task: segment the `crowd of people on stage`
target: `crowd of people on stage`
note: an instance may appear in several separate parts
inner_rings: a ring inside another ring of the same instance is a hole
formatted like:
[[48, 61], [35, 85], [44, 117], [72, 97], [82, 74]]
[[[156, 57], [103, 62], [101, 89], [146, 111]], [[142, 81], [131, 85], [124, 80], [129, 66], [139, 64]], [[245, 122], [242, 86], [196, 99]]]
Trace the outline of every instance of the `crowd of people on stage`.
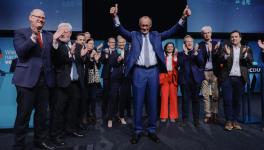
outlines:
[[[53, 149], [57, 146], [62, 146], [66, 144], [64, 138], [68, 136], [81, 137], [85, 136], [81, 131], [87, 129], [88, 124], [95, 124], [98, 118], [96, 108], [98, 99], [97, 92], [101, 85], [102, 80], [103, 95], [101, 99], [101, 116], [108, 129], [112, 128], [116, 121], [123, 125], [127, 124], [126, 118], [133, 116], [134, 130], [131, 140], [132, 145], [138, 143], [145, 130], [152, 141], [159, 144], [160, 140], [156, 133], [156, 122], [158, 117], [162, 123], [169, 121], [173, 123], [180, 120], [180, 124], [183, 128], [190, 119], [189, 107], [191, 102], [192, 109], [193, 123], [195, 127], [199, 127], [201, 122], [200, 115], [200, 90], [204, 104], [203, 123], [219, 123], [219, 93], [222, 92], [225, 121], [224, 129], [230, 131], [234, 129], [242, 130], [242, 126], [238, 122], [245, 85], [248, 81], [248, 70], [252, 65], [252, 52], [250, 48], [241, 44], [242, 36], [238, 30], [231, 31], [228, 43], [222, 43], [212, 39], [213, 28], [205, 25], [201, 30], [203, 41], [196, 45], [192, 36], [188, 35], [184, 37], [182, 51], [178, 51], [173, 42], [167, 42], [162, 48], [162, 41], [170, 37], [182, 27], [187, 17], [191, 15], [191, 11], [188, 6], [184, 9], [182, 17], [177, 23], [168, 30], [163, 32], [151, 31], [152, 21], [150, 17], [144, 16], [139, 19], [139, 31], [127, 31], [121, 23], [118, 16], [118, 5], [114, 5], [109, 12], [113, 18], [114, 24], [120, 35], [108, 38], [106, 43], [95, 47], [95, 42], [89, 32], [79, 33], [76, 37], [72, 37], [72, 24], [65, 22], [59, 24], [57, 31], [53, 34], [44, 30], [45, 18], [44, 11], [35, 8], [29, 15], [30, 27], [14, 31], [14, 45], [18, 58], [13, 80], [17, 90], [17, 114], [14, 127], [15, 141], [13, 149], [24, 149], [26, 133], [32, 110], [35, 109], [34, 120], [34, 143], [38, 148]], [[144, 129], [142, 116], [144, 103], [148, 117], [148, 126]], [[182, 98], [181, 115], [179, 112], [178, 87], [180, 87]], [[262, 58], [264, 62], [264, 41], [259, 40], [258, 44], [262, 51]], [[47, 125], [47, 114], [50, 114], [50, 120]]]

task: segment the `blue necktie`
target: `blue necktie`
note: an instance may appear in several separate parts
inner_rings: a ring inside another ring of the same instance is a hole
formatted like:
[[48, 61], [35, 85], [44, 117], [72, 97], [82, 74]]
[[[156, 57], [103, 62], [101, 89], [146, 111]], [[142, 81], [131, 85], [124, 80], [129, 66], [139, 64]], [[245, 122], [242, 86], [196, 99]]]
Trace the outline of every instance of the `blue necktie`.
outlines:
[[72, 63], [71, 72], [71, 78], [74, 82], [74, 80], [78, 80], [78, 76], [76, 64], [73, 59]]
[[149, 41], [147, 35], [144, 35], [144, 62], [146, 67], [149, 67], [150, 66], [149, 51]]

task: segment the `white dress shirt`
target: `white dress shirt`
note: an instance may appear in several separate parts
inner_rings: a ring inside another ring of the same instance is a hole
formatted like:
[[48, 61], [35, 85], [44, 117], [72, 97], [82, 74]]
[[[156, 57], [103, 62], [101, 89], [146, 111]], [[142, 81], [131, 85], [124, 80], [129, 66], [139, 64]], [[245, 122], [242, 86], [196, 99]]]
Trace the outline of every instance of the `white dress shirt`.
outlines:
[[240, 59], [239, 61], [240, 57], [240, 47], [238, 46], [233, 46], [233, 63], [232, 68], [229, 75], [232, 76], [241, 76], [240, 65], [239, 65], [240, 63]]
[[172, 54], [168, 54], [166, 61], [166, 65], [167, 71], [172, 71], [173, 70], [172, 63]]

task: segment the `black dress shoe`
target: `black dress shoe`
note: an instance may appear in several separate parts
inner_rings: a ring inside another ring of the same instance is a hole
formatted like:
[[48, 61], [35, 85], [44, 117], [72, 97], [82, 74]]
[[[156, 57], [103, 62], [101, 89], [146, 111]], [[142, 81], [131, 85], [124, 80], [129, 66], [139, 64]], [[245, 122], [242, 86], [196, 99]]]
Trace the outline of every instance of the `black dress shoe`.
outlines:
[[38, 143], [40, 142], [35, 142], [34, 145], [39, 148], [41, 149], [54, 150], [55, 150], [55, 147], [45, 142], [42, 142]]
[[56, 145], [57, 146], [61, 146], [65, 145], [65, 143], [63, 139], [59, 138], [54, 138], [53, 140], [52, 138], [52, 143]]
[[200, 123], [199, 120], [194, 120], [194, 126], [196, 127], [200, 127]]
[[153, 141], [156, 143], [160, 143], [160, 140], [158, 136], [154, 133], [148, 133], [148, 137]]
[[143, 134], [133, 134], [131, 140], [130, 139], [131, 144], [137, 144], [139, 141], [142, 135]]
[[67, 133], [71, 136], [78, 137], [84, 137], [84, 134], [74, 131], [72, 132]]

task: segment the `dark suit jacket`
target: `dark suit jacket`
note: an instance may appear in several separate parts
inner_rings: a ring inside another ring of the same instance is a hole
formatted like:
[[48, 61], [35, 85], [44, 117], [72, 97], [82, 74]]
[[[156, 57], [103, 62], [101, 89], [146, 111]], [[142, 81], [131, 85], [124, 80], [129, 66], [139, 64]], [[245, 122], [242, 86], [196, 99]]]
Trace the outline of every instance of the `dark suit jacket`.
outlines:
[[[214, 75], [217, 77], [219, 77], [220, 73], [220, 64], [219, 60], [220, 52], [221, 47], [220, 46], [217, 50], [213, 48], [216, 46], [217, 43], [218, 42], [213, 40], [211, 41], [212, 45], [212, 62]], [[207, 60], [209, 57], [209, 55], [206, 48], [206, 43], [207, 42], [203, 41], [199, 43], [199, 49], [200, 49], [204, 59], [204, 67], [205, 67]]]
[[193, 83], [193, 79], [195, 83], [200, 84], [201, 84], [204, 79], [204, 59], [201, 51], [199, 49], [197, 57], [196, 55], [195, 57], [193, 50], [192, 52], [191, 50], [187, 56], [184, 52], [180, 52], [178, 55], [178, 59], [179, 73], [178, 83], [183, 85], [189, 83]]
[[52, 49], [52, 34], [44, 30], [42, 32], [43, 48], [41, 49], [38, 44], [33, 42], [31, 39], [32, 32], [31, 28], [24, 28], [22, 29], [16, 30], [14, 33], [14, 47], [18, 56], [18, 60], [14, 74], [12, 83], [13, 82], [16, 86], [26, 87], [31, 88], [35, 86], [38, 81], [41, 72], [43, 67], [46, 82], [49, 87], [54, 87], [55, 83], [54, 67], [51, 60], [53, 47]]
[[[225, 55], [224, 50], [225, 52], [225, 48], [223, 48], [220, 58], [223, 65], [221, 68], [220, 82], [226, 80], [229, 76], [230, 72], [232, 68], [233, 62], [233, 48], [232, 46], [228, 46], [230, 47], [230, 55], [226, 60], [224, 56]], [[248, 70], [252, 65], [253, 58], [252, 56], [252, 52], [250, 48], [248, 50], [246, 59], [244, 56], [246, 54], [242, 54], [243, 48], [245, 48], [245, 46], [241, 46], [240, 51], [240, 66], [241, 74], [245, 82], [248, 82]]]
[[56, 79], [56, 86], [61, 87], [67, 87], [70, 85], [71, 79], [70, 74], [73, 61], [75, 62], [77, 68], [77, 72], [79, 76], [79, 81], [82, 87], [84, 87], [84, 64], [80, 56], [80, 51], [82, 47], [82, 45], [76, 44], [76, 46], [75, 59], [69, 57], [68, 50], [69, 52], [69, 50], [65, 43], [59, 43], [59, 45], [58, 49], [54, 50], [54, 55], [53, 60], [55, 65]]
[[109, 55], [107, 60], [105, 51], [102, 51], [100, 59], [100, 61], [103, 65], [101, 76], [104, 80], [106, 79], [110, 79], [110, 64], [109, 63], [110, 55]]
[[[131, 42], [131, 48], [127, 58], [125, 61], [125, 67], [126, 65], [125, 71], [125, 75], [129, 75], [128, 74], [132, 69], [136, 63], [137, 59], [139, 58], [142, 46], [143, 41], [142, 37], [142, 33], [139, 31], [133, 31], [131, 32], [127, 30], [121, 25], [120, 24], [117, 28], [121, 35]], [[151, 43], [156, 54], [159, 67], [160, 71], [162, 72], [166, 72], [165, 58], [164, 53], [162, 46], [162, 40], [164, 40], [168, 38], [173, 35], [176, 31], [181, 28], [181, 25], [177, 24], [176, 24], [168, 30], [161, 33], [154, 31], [149, 32], [149, 39]]]
[[116, 50], [111, 54], [109, 62], [111, 70], [111, 76], [110, 74], [111, 81], [114, 80], [122, 80], [125, 76], [124, 71], [125, 67], [124, 63], [124, 59], [126, 59], [127, 55], [127, 52], [129, 51], [125, 50], [124, 54], [124, 58], [122, 61], [118, 62], [117, 60], [120, 55], [119, 53], [118, 55], [118, 50]]

